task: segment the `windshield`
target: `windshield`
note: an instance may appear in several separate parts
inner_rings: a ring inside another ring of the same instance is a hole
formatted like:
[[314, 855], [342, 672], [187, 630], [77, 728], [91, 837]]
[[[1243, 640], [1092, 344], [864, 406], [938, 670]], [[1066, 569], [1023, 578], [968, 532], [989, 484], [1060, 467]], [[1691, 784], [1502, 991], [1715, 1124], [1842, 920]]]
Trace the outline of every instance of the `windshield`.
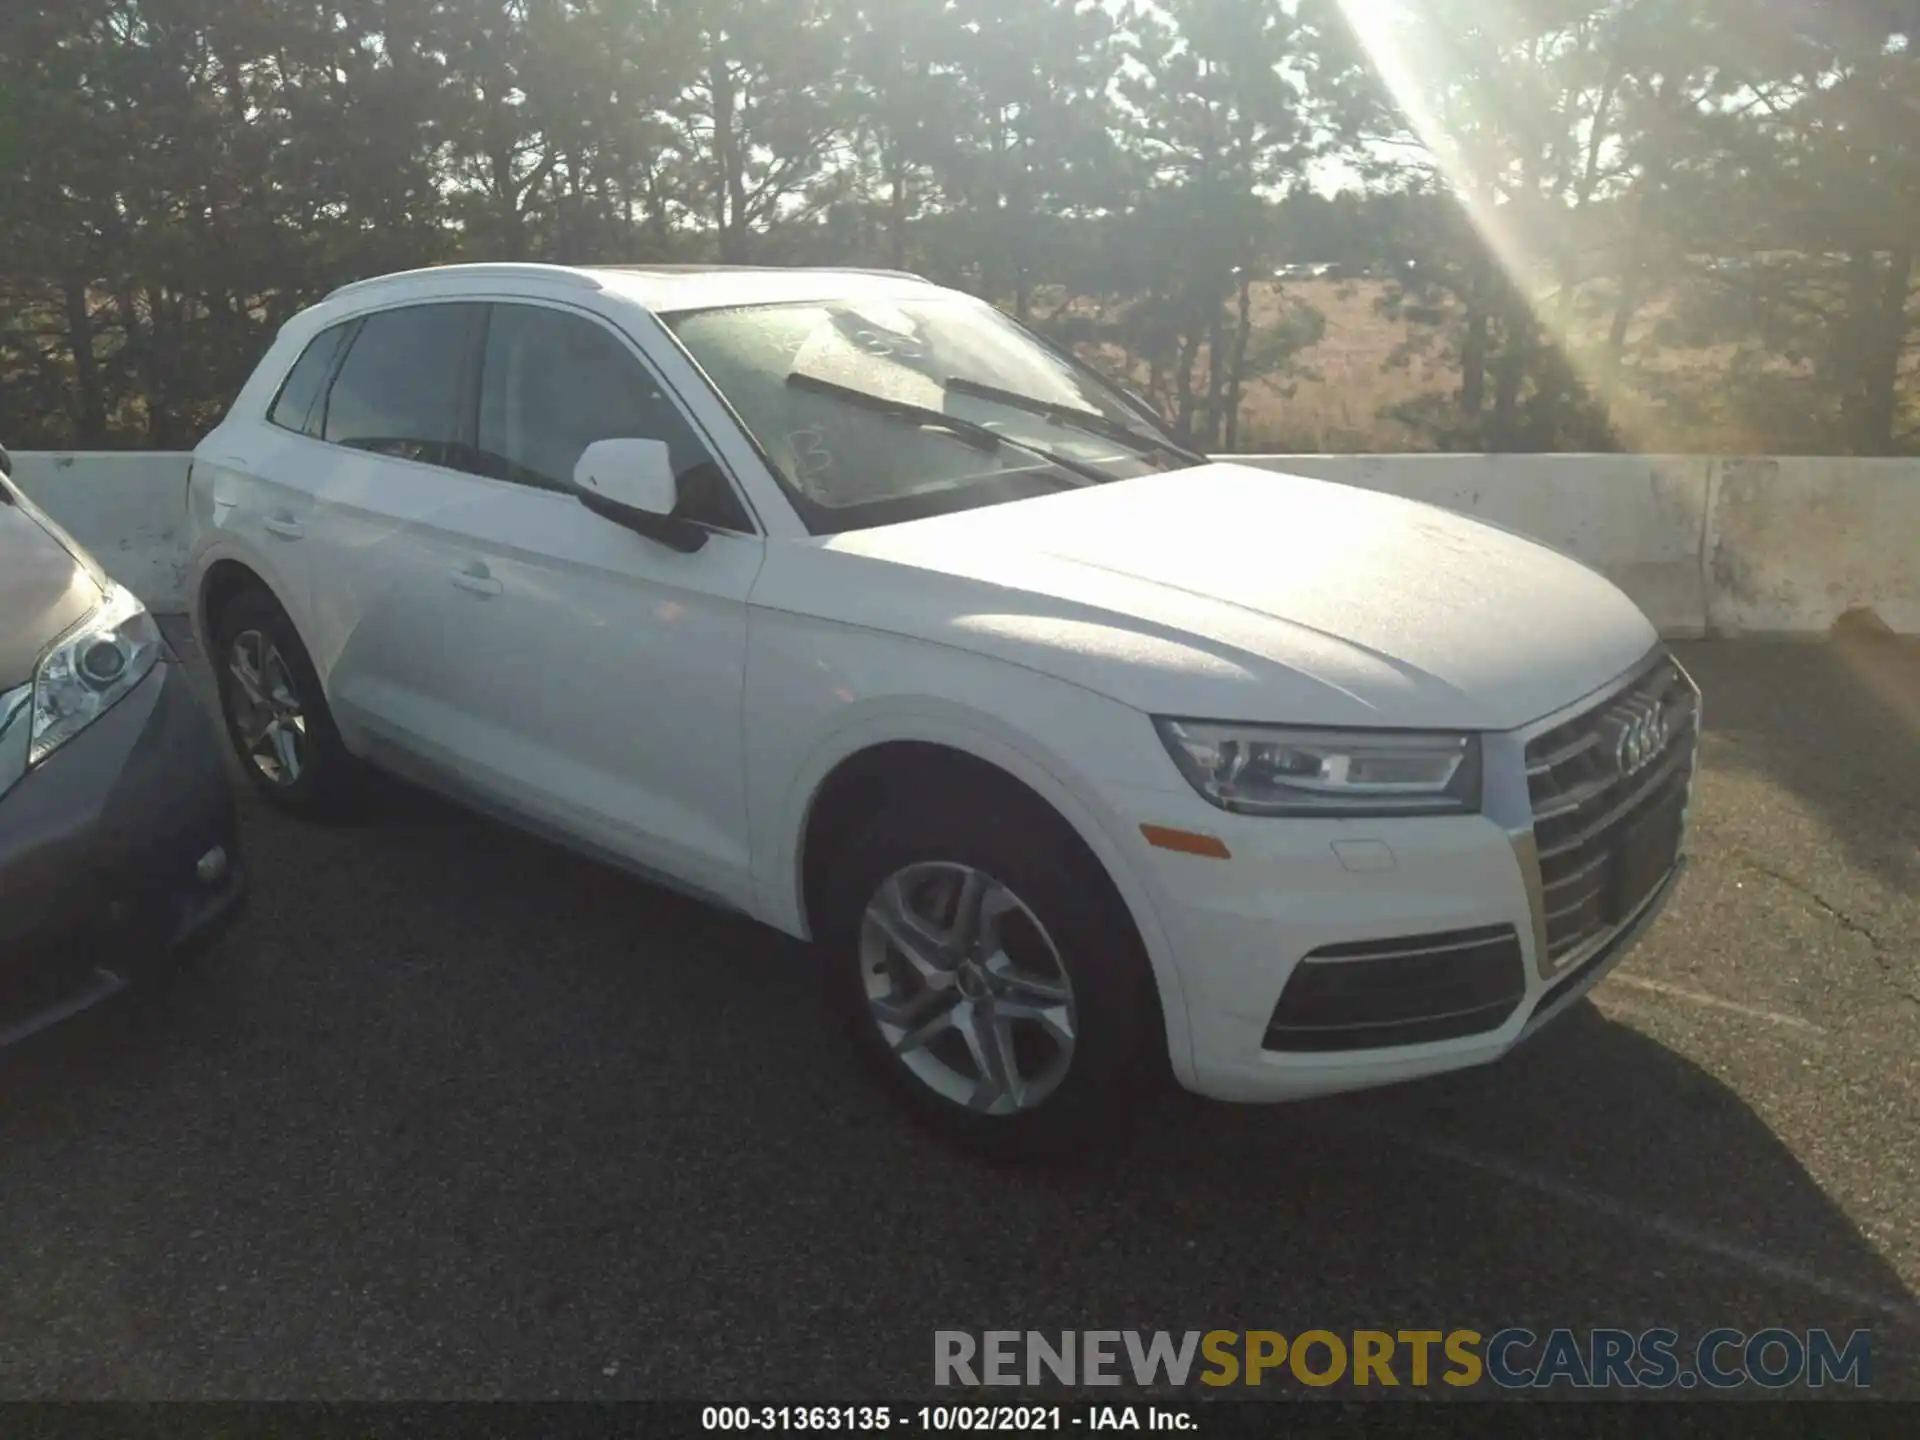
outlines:
[[810, 531], [821, 534], [892, 523], [1164, 470], [1192, 461], [1152, 420], [1081, 364], [1054, 352], [990, 306], [961, 297], [837, 300], [713, 309], [663, 317], [767, 453]]

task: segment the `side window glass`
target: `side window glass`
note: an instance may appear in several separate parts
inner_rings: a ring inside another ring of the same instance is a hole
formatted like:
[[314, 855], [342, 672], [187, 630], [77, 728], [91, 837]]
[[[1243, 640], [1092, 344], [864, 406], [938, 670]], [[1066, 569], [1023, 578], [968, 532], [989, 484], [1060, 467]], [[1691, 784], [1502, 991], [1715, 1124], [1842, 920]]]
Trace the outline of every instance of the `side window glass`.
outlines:
[[363, 320], [324, 403], [324, 438], [329, 442], [436, 465], [448, 463], [459, 423], [459, 400], [471, 337], [485, 307], [467, 302], [416, 306], [375, 313]]
[[477, 438], [481, 473], [541, 488], [568, 489], [577, 459], [590, 443], [609, 438], [655, 438], [668, 444], [680, 493], [679, 516], [721, 528], [746, 531], [752, 528], [736, 494], [707, 449], [657, 381], [606, 328], [587, 319], [536, 306], [496, 304], [488, 329], [479, 396]]
[[268, 412], [268, 420], [277, 426], [319, 438], [318, 400], [337, 354], [354, 323], [350, 321], [329, 328], [312, 339], [289, 372]]

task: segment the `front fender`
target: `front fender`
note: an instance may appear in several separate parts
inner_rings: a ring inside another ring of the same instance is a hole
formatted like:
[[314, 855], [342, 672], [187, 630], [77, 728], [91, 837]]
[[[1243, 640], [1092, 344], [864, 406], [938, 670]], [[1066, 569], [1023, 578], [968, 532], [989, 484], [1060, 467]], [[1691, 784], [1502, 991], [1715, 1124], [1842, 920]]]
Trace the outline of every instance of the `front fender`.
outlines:
[[1125, 847], [1125, 823], [1102, 801], [1099, 776], [1125, 774], [1134, 786], [1164, 770], [1180, 786], [1145, 717], [1091, 691], [966, 652], [790, 616], [757, 616], [750, 635], [746, 715], [749, 797], [759, 918], [796, 937], [807, 938], [803, 883], [803, 837], [820, 787], [841, 763], [873, 746], [902, 741], [942, 745], [998, 767], [1052, 805], [1104, 866], [1141, 936], [1161, 996], [1171, 1065], [1183, 1083], [1192, 1077], [1192, 1049], [1184, 987], [1151, 888]]

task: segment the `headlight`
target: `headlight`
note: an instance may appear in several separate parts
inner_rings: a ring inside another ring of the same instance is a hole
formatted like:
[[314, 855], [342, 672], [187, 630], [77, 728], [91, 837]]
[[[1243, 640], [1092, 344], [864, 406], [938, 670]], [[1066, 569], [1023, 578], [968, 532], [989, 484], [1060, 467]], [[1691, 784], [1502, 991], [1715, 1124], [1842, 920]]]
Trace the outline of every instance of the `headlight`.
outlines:
[[1204, 797], [1221, 808], [1240, 813], [1274, 815], [1397, 815], [1474, 812], [1480, 800], [1480, 748], [1477, 735], [1388, 731], [1331, 731], [1161, 718], [1154, 722], [1176, 765]]
[[28, 766], [36, 765], [120, 700], [150, 671], [164, 649], [159, 629], [140, 602], [121, 586], [112, 585], [103, 603], [45, 654], [35, 672]]

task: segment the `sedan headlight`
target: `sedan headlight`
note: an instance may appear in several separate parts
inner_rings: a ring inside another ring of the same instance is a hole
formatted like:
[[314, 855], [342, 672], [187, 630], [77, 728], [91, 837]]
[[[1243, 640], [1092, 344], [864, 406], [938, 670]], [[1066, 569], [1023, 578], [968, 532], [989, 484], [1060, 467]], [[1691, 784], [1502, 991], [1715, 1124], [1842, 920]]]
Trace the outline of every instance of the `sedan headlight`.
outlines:
[[1176, 765], [1204, 798], [1223, 809], [1246, 814], [1352, 816], [1469, 813], [1478, 810], [1480, 798], [1480, 744], [1473, 734], [1394, 731], [1335, 731], [1162, 718], [1154, 722]]
[[109, 709], [145, 677], [162, 653], [163, 643], [158, 627], [140, 602], [121, 586], [111, 585], [101, 605], [46, 653], [36, 669], [32, 706], [32, 725], [27, 764], [36, 765]]

